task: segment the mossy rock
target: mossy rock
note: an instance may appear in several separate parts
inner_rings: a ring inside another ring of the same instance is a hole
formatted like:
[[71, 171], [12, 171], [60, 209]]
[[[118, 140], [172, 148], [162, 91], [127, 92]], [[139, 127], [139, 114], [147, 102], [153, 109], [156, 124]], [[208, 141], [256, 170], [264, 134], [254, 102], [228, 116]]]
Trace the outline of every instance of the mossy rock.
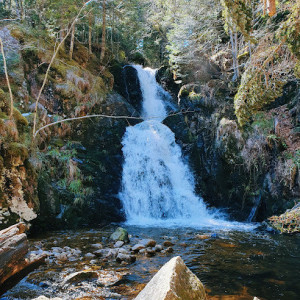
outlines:
[[6, 156], [15, 157], [19, 157], [24, 161], [27, 157], [28, 159], [28, 150], [23, 144], [15, 142], [13, 142], [9, 144], [9, 145], [5, 147], [6, 155]]
[[7, 119], [9, 118], [7, 114], [3, 112], [0, 112], [0, 119], [8, 120]]
[[21, 113], [17, 108], [14, 108], [13, 115], [15, 121], [18, 127], [20, 126], [21, 127], [28, 126], [28, 121]]
[[115, 232], [111, 234], [110, 239], [114, 241], [122, 241], [126, 243], [130, 242], [129, 241], [128, 233], [127, 230], [121, 227], [118, 227]]
[[26, 35], [24, 29], [23, 29], [19, 27], [13, 27], [12, 29], [11, 27], [10, 33], [14, 38], [21, 42], [24, 42], [25, 36]]

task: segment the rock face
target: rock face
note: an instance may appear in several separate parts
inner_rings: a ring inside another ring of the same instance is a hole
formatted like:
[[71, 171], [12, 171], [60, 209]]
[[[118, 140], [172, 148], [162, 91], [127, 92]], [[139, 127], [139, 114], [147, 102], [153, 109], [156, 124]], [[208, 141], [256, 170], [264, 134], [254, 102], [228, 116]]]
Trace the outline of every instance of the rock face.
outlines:
[[[235, 220], [262, 221], [273, 215], [278, 215], [291, 208], [299, 200], [300, 182], [299, 153], [300, 142], [299, 127], [299, 85], [287, 84], [284, 88], [283, 99], [276, 99], [269, 110], [257, 114], [247, 129], [239, 127], [236, 120], [234, 108], [232, 104], [234, 91], [229, 83], [221, 77], [209, 79], [206, 83], [191, 76], [187, 76], [178, 94], [174, 99], [174, 104], [179, 102], [179, 109], [188, 109], [193, 112], [166, 118], [164, 122], [175, 134], [177, 143], [182, 147], [184, 155], [188, 157], [191, 167], [195, 173], [196, 191], [212, 206], [225, 208]], [[174, 93], [174, 85], [169, 77], [161, 75], [159, 79], [167, 90]]]
[[202, 300], [206, 299], [204, 287], [200, 280], [189, 270], [181, 258], [178, 256], [173, 258], [161, 268], [155, 276], [151, 280], [135, 299], [136, 300]]
[[125, 66], [123, 72], [124, 76], [125, 88], [126, 95], [124, 95], [127, 100], [137, 111], [141, 112], [142, 106], [142, 100], [143, 102], [142, 94], [138, 77], [136, 69], [131, 66]]

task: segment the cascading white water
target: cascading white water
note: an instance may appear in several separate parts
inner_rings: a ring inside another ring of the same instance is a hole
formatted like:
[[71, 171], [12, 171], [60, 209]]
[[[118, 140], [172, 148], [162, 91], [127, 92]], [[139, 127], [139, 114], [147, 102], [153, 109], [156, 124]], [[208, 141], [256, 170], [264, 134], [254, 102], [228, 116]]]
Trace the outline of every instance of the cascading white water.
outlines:
[[122, 179], [122, 188], [120, 195], [125, 211], [128, 224], [136, 225], [156, 225], [163, 223], [193, 226], [200, 225], [212, 226], [219, 225], [223, 226], [229, 222], [223, 221], [208, 211], [202, 199], [194, 194], [194, 178], [188, 166], [183, 159], [180, 147], [176, 144], [174, 134], [168, 127], [161, 123], [167, 114], [164, 104], [158, 92], [161, 88], [156, 82], [154, 70], [148, 68], [144, 69], [140, 66], [133, 66], [137, 71], [143, 97], [143, 108], [142, 115], [145, 121], [137, 125], [128, 127], [122, 141], [123, 147], [124, 160]]

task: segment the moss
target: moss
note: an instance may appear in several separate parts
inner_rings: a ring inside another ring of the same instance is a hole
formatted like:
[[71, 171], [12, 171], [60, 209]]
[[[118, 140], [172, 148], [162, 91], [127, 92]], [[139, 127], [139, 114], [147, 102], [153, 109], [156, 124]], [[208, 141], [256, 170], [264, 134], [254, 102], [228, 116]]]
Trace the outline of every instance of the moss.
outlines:
[[25, 33], [24, 29], [23, 29], [19, 27], [16, 26], [11, 29], [10, 33], [13, 37], [21, 42], [24, 42], [25, 37]]
[[0, 173], [1, 173], [4, 166], [4, 161], [2, 156], [0, 156]]
[[28, 122], [26, 118], [23, 116], [17, 108], [14, 108], [13, 115], [15, 121], [18, 127], [19, 126], [28, 126]]
[[253, 116], [259, 111], [272, 102], [277, 98], [282, 95], [283, 89], [285, 82], [278, 78], [268, 78], [268, 84], [265, 84], [265, 76], [262, 69], [257, 71], [256, 67], [254, 68], [250, 68], [245, 71], [242, 77], [241, 83], [235, 96], [234, 101], [235, 113], [238, 119], [239, 124], [243, 126], [252, 120]]
[[263, 112], [258, 112], [254, 117], [253, 123], [251, 125], [252, 128], [256, 128], [260, 130], [261, 132], [265, 134], [269, 134], [274, 128], [274, 118], [270, 116], [269, 116]]
[[0, 110], [3, 112], [7, 112], [8, 108], [8, 102], [7, 97], [5, 92], [0, 88]]
[[64, 146], [65, 144], [65, 143], [62, 139], [58, 138], [54, 139], [51, 143], [52, 144], [55, 146], [60, 148]]
[[4, 119], [5, 120], [9, 118], [7, 114], [3, 112], [0, 112], [0, 119]]
[[12, 157], [19, 157], [23, 160], [26, 160], [24, 159], [28, 158], [28, 150], [23, 144], [15, 142], [13, 142], [6, 146], [5, 151], [6, 149], [6, 155]]

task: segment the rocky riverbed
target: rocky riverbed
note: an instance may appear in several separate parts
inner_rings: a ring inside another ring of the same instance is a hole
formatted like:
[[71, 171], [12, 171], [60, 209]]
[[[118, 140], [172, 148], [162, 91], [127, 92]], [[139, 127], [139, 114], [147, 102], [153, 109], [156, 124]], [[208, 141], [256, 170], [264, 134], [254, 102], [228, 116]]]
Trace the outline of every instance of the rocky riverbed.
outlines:
[[251, 299], [255, 296], [262, 300], [273, 299], [296, 299], [300, 292], [297, 282], [299, 275], [299, 238], [273, 235], [260, 231], [220, 231], [189, 229], [163, 228], [142, 228], [130, 226], [125, 226], [128, 232], [115, 226], [110, 226], [98, 230], [68, 231], [57, 231], [31, 239], [32, 256], [45, 252], [48, 256], [45, 264], [22, 281], [13, 289], [3, 296], [2, 300], [25, 299], [34, 299], [41, 296], [51, 298], [58, 297], [64, 299], [132, 299], [140, 292], [162, 265], [175, 256], [180, 255], [188, 266], [204, 284], [209, 299]]

